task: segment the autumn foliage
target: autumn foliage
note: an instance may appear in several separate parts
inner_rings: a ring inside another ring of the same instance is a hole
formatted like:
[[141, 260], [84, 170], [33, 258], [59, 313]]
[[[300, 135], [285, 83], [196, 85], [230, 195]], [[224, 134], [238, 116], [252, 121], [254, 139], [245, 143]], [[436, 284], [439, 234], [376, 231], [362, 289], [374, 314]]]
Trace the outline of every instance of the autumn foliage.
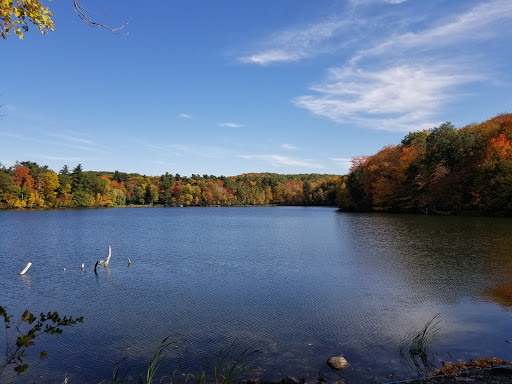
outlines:
[[158, 177], [124, 173], [116, 171], [112, 173], [104, 172], [83, 171], [80, 165], [71, 171], [65, 166], [58, 174], [46, 166], [42, 166], [26, 160], [9, 169], [0, 168], [0, 208], [6, 209], [19, 208], [78, 208], [111, 207], [130, 205], [196, 206], [279, 205], [336, 205], [336, 187], [339, 176], [314, 174], [292, 175], [264, 174], [245, 174], [231, 177], [208, 175], [194, 175], [188, 177], [166, 173]]
[[430, 130], [408, 133], [399, 145], [385, 147], [375, 155], [355, 158], [350, 173], [340, 179], [338, 190], [338, 201], [341, 209], [360, 211], [415, 212], [446, 214], [465, 212], [474, 212], [482, 214], [505, 215], [512, 215], [512, 114], [502, 114], [480, 124], [473, 124], [457, 129], [449, 122]]
[[28, 31], [30, 25], [33, 25], [44, 34], [54, 30], [54, 24], [51, 18], [52, 14], [48, 7], [45, 7], [42, 2], [35, 0], [0, 0], [0, 36], [4, 39], [12, 30], [21, 39], [25, 38], [23, 33]]

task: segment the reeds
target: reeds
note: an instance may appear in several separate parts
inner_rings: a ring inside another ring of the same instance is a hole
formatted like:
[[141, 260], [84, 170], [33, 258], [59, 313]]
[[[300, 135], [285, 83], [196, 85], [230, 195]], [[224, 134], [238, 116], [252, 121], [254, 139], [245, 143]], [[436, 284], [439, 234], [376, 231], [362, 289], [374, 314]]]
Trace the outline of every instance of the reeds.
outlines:
[[240, 348], [234, 340], [230, 345], [220, 350], [216, 356], [212, 364], [208, 364], [201, 367], [201, 373], [196, 379], [196, 384], [204, 384], [208, 383], [223, 384], [232, 384], [239, 381], [250, 373], [250, 367], [248, 361], [251, 357], [260, 352], [260, 351], [253, 348], [253, 346], [246, 348]]
[[147, 370], [146, 379], [146, 384], [151, 384], [155, 375], [163, 361], [164, 361], [168, 354], [175, 350], [182, 349], [186, 343], [182, 341], [176, 340], [169, 340], [171, 336], [167, 336], [160, 344], [157, 348], [153, 355], [151, 359]]
[[398, 349], [398, 353], [402, 362], [409, 366], [409, 360], [412, 362], [414, 367], [418, 373], [428, 372], [434, 365], [432, 362], [432, 347], [435, 341], [437, 340], [440, 329], [439, 325], [440, 321], [440, 314], [436, 314], [433, 318], [428, 321], [421, 329], [411, 328], [401, 340]]
[[[242, 348], [234, 341], [227, 346], [221, 349], [215, 356], [212, 361], [205, 363], [199, 367], [199, 374], [182, 373], [181, 355], [179, 360], [174, 366], [171, 373], [160, 377], [156, 382], [157, 372], [168, 355], [179, 350], [184, 349], [189, 346], [188, 342], [179, 337], [179, 335], [174, 335], [174, 337], [168, 336], [159, 344], [152, 356], [146, 369], [141, 369], [137, 383], [142, 384], [164, 383], [173, 384], [181, 382], [184, 384], [190, 383], [201, 384], [232, 384], [239, 381], [245, 377], [250, 373], [249, 361], [252, 356], [260, 352], [252, 347]], [[127, 358], [124, 358], [114, 369], [112, 378], [108, 383], [113, 384], [132, 383], [131, 379], [127, 376], [132, 369], [132, 365], [122, 373], [120, 368]], [[100, 384], [106, 384], [108, 381], [104, 381]]]

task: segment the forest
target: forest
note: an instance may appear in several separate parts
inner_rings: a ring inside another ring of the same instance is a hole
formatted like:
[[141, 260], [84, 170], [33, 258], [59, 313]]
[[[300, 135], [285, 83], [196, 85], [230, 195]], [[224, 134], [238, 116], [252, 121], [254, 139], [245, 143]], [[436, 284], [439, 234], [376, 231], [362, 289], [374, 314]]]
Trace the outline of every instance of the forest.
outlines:
[[0, 164], [0, 209], [93, 208], [147, 205], [176, 206], [234, 206], [257, 205], [336, 205], [336, 187], [339, 177], [332, 175], [309, 174], [285, 175], [266, 173], [245, 174], [232, 177], [194, 174], [190, 177], [167, 173], [158, 177], [142, 175], [135, 173], [84, 171], [79, 163], [72, 171], [66, 165], [58, 172], [30, 161], [22, 161], [8, 168]]
[[30, 161], [22, 161], [8, 168], [0, 164], [0, 209], [51, 208], [94, 208], [142, 205], [185, 206], [306, 205], [338, 206], [343, 211], [369, 212], [374, 211], [437, 214], [451, 214], [464, 213], [512, 216], [512, 114], [501, 114], [480, 124], [473, 124], [457, 129], [449, 122], [435, 128], [407, 133], [399, 145], [390, 145], [373, 155], [353, 158], [349, 174], [344, 176], [313, 174], [284, 175], [271, 173], [251, 173], [235, 176], [193, 175], [189, 177], [169, 173], [159, 176], [148, 176], [135, 173], [84, 171], [79, 163], [72, 171], [66, 165], [58, 172]]
[[512, 114], [501, 114], [480, 124], [473, 124], [457, 129], [449, 122], [432, 129], [408, 133], [399, 145], [388, 145], [374, 155], [353, 158], [352, 167], [348, 175], [341, 177], [338, 192], [338, 203], [341, 210], [367, 212], [371, 211], [452, 214], [461, 213], [512, 216]]

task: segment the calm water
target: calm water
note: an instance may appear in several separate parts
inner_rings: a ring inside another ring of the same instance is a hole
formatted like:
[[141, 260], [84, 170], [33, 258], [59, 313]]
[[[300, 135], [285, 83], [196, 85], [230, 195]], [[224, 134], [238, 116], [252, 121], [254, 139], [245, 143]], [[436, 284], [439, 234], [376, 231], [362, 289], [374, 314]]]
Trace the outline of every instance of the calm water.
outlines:
[[[0, 212], [0, 303], [18, 317], [25, 308], [37, 313], [49, 310], [85, 318], [85, 324], [66, 329], [59, 340], [50, 336], [35, 343], [49, 352], [47, 361], [37, 361], [38, 348], [29, 352], [30, 373], [17, 379], [4, 374], [2, 379], [20, 383], [32, 378], [42, 383], [61, 383], [67, 374], [71, 383], [97, 383], [110, 377], [116, 364], [127, 356], [126, 366], [145, 363], [164, 336], [179, 333], [193, 346], [184, 351], [190, 371], [234, 340], [242, 346], [254, 345], [262, 351], [253, 364], [264, 379], [279, 379], [288, 375], [315, 379], [319, 370], [333, 377], [325, 365], [326, 358], [342, 354], [352, 365], [342, 374], [352, 383], [382, 382], [415, 376], [403, 367], [396, 351], [402, 337], [413, 326], [420, 327], [437, 314], [441, 313], [440, 334], [435, 346], [436, 362], [479, 357], [501, 357], [512, 361], [512, 314], [510, 297], [502, 297], [512, 283], [512, 221], [507, 219], [345, 214], [330, 208], [271, 207], [240, 208], [175, 208]], [[113, 246], [109, 270], [99, 266], [97, 277], [92, 269], [96, 260], [106, 258], [108, 245]], [[33, 264], [25, 277], [17, 275], [30, 260]], [[168, 374], [172, 369], [170, 361], [161, 371]]]

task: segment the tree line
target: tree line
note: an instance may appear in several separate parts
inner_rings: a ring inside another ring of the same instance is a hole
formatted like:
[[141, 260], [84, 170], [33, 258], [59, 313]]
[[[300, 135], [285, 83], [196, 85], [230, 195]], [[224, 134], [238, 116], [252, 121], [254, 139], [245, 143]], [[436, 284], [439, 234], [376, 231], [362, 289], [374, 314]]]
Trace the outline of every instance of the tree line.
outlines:
[[495, 215], [512, 216], [512, 114], [502, 114], [480, 124], [473, 124], [457, 129], [449, 122], [432, 129], [408, 133], [399, 145], [387, 146], [374, 155], [354, 158], [349, 174], [340, 178], [338, 189], [338, 202], [340, 209], [351, 211], [421, 212], [426, 213], [451, 214], [466, 212]]
[[166, 173], [160, 176], [148, 176], [135, 173], [84, 171], [80, 164], [71, 170], [66, 165], [57, 173], [49, 168], [30, 161], [22, 161], [8, 168], [0, 164], [0, 209], [49, 208], [87, 208], [114, 207], [130, 205], [196, 206], [277, 205], [336, 205], [336, 187], [339, 177], [334, 175], [308, 174], [284, 175], [269, 173], [245, 174], [231, 177], [208, 175], [194, 175], [190, 177]]
[[350, 173], [344, 176], [313, 174], [282, 175], [271, 173], [252, 173], [235, 176], [193, 175], [189, 177], [167, 173], [160, 176], [148, 176], [135, 173], [84, 171], [80, 164], [71, 170], [65, 165], [58, 173], [32, 161], [22, 161], [8, 168], [0, 164], [0, 209], [47, 208], [85, 208], [133, 205], [190, 206], [285, 205], [338, 205], [342, 210], [365, 212], [371, 211], [452, 214], [467, 212], [494, 215], [512, 215], [512, 114], [501, 114], [480, 124], [472, 124], [458, 129], [448, 122], [436, 128], [408, 133], [398, 145], [390, 145], [373, 155], [353, 158]]

